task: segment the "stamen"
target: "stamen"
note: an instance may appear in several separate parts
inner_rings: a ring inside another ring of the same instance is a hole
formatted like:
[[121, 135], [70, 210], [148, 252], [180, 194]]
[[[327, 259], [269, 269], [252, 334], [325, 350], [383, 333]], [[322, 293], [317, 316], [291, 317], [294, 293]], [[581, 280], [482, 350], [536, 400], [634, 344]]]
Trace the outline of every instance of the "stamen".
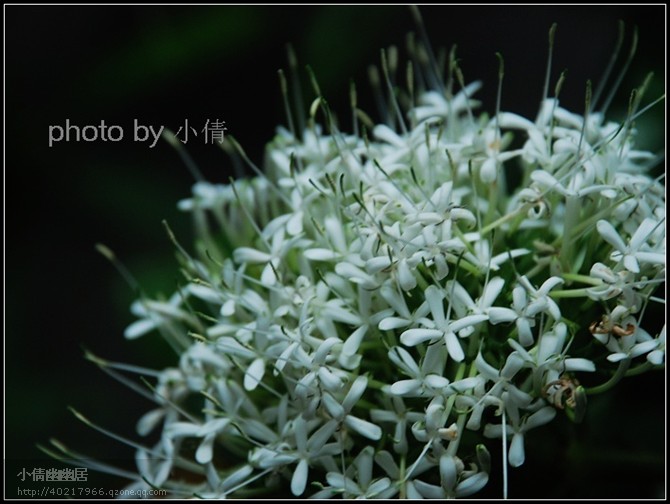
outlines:
[[114, 252], [105, 245], [99, 243], [95, 245], [96, 250], [109, 260], [112, 264], [119, 272], [124, 279], [129, 285], [133, 291], [142, 296], [142, 290], [139, 285], [139, 284], [127, 267], [119, 260]]
[[297, 124], [300, 134], [304, 134], [305, 128], [305, 118], [303, 97], [298, 72], [298, 61], [294, 50], [291, 44], [287, 44], [287, 55], [289, 63], [291, 82], [294, 96], [293, 99], [294, 106], [296, 107]]
[[585, 109], [584, 116], [577, 149], [577, 161], [581, 156], [581, 149], [582, 145], [586, 132], [589, 116], [589, 112], [591, 108], [592, 88], [591, 81], [587, 80], [586, 86], [585, 99]]
[[57, 453], [37, 443], [37, 448], [50, 457], [54, 459], [72, 466], [79, 467], [84, 466], [92, 470], [111, 475], [127, 479], [132, 481], [137, 480], [138, 475], [136, 472], [132, 472], [103, 463], [79, 453], [73, 451], [69, 449], [58, 440], [52, 439], [50, 441], [53, 446], [62, 453]]
[[197, 166], [195, 162], [184, 147], [183, 144], [172, 131], [167, 128], [164, 128], [162, 135], [164, 139], [168, 141], [169, 144], [173, 146], [178, 153], [180, 157], [193, 177], [198, 182], [204, 182], [205, 178]]
[[591, 104], [591, 110], [592, 112], [598, 102], [613, 69], [615, 63], [617, 59], [623, 43], [625, 31], [625, 23], [620, 19], [618, 26], [618, 34], [615, 48], [613, 52], [606, 68], [594, 94], [592, 103]]
[[502, 54], [496, 51], [496, 56], [499, 60], [498, 83], [497, 95], [496, 102], [496, 109], [495, 132], [495, 142], [498, 147], [500, 144], [500, 126], [499, 128], [500, 118], [501, 101], [502, 91], [502, 87], [504, 75], [504, 60]]
[[260, 179], [267, 180], [269, 183], [269, 187], [290, 209], [291, 205], [290, 201], [279, 188], [274, 181], [270, 180], [264, 172], [254, 163], [249, 158], [244, 150], [234, 137], [228, 135], [227, 137], [242, 158]]
[[355, 84], [353, 80], [350, 83], [350, 92], [349, 94], [352, 113], [352, 129], [354, 136], [359, 137], [359, 130], [358, 121], [359, 117], [357, 111], [357, 96]]
[[[381, 81], [378, 68], [372, 64], [368, 69], [368, 75], [373, 94], [382, 123], [389, 125], [389, 115], [387, 106], [383, 98], [383, 94], [380, 86]], [[375, 125], [373, 121], [371, 125]]]
[[545, 78], [541, 103], [540, 110], [542, 110], [542, 107], [548, 96], [549, 84], [551, 77], [551, 71], [553, 55], [554, 39], [557, 27], [557, 23], [553, 23], [549, 31], [549, 45]]
[[280, 83], [280, 87], [286, 116], [289, 129], [293, 135], [294, 139], [298, 140], [297, 132], [296, 132], [292, 117], [288, 95], [288, 87], [286, 79], [283, 70], [278, 70], [278, 75]]
[[[412, 62], [408, 61], [406, 69], [406, 83], [408, 91], [409, 99], [409, 106], [412, 110], [416, 105], [415, 97], [414, 68]], [[413, 119], [411, 126], [413, 130], [416, 125], [415, 121]]]
[[164, 459], [167, 457], [154, 449], [144, 446], [140, 444], [101, 427], [91, 421], [71, 406], [67, 408], [75, 415], [75, 417], [86, 425], [109, 437], [137, 450], [141, 450], [160, 458]]
[[621, 71], [604, 102], [601, 112], [603, 116], [605, 116], [610, 105], [635, 55], [637, 49], [638, 39], [638, 31], [637, 27], [634, 27], [633, 38], [627, 60], [626, 61]]
[[[386, 52], [382, 49], [381, 53], [382, 71], [387, 85], [389, 96], [389, 100], [392, 104], [401, 130], [404, 135], [407, 135], [408, 133], [397, 99], [391, 77], [390, 68], [390, 64], [387, 58]], [[393, 52], [397, 55], [397, 51]]]
[[444, 91], [444, 84], [440, 76], [440, 71], [429, 40], [422, 17], [420, 13], [419, 8], [415, 5], [411, 5], [410, 8], [416, 24], [429, 60], [430, 65], [429, 67], [432, 72], [428, 74], [430, 82], [432, 88]]

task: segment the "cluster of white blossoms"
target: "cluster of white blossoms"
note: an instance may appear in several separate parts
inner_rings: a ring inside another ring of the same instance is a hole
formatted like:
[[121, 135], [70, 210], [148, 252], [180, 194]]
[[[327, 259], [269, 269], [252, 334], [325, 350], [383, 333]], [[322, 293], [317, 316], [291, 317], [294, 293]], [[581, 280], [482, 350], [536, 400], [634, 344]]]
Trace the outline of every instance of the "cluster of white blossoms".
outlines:
[[[263, 174], [221, 186], [199, 181], [179, 207], [193, 215], [200, 242], [192, 255], [178, 244], [185, 282], [169, 301], [141, 299], [132, 306], [139, 319], [125, 331], [130, 339], [158, 330], [181, 356], [176, 367], [157, 372], [96, 360], [108, 372], [135, 371], [154, 380], [147, 394], [157, 405], [138, 421], [139, 434], [159, 433], [156, 445], [137, 448], [138, 473], [130, 488], [163, 488], [178, 497], [223, 498], [285, 493], [320, 498], [448, 498], [472, 495], [486, 486], [492, 467], [504, 472], [525, 463], [525, 434], [564, 414], [578, 422], [585, 416], [587, 395], [608, 389], [626, 375], [665, 364], [665, 327], [651, 334], [644, 328], [647, 306], [665, 302], [654, 296], [665, 276], [665, 178], [648, 175], [660, 157], [634, 148], [641, 93], [634, 94], [626, 118], [610, 123], [597, 109], [589, 87], [583, 116], [562, 108], [557, 97], [545, 97], [534, 121], [500, 109], [492, 116], [476, 113], [478, 82], [467, 85], [452, 58], [445, 86], [419, 92], [418, 80], [430, 83], [430, 75], [411, 67], [409, 91], [403, 94], [394, 83], [395, 60], [384, 56], [382, 81], [389, 83], [387, 124], [375, 124], [354, 105], [354, 135], [341, 131], [322, 96], [314, 100], [304, 127], [289, 114], [289, 129], [280, 128], [267, 149]], [[503, 443], [505, 462], [491, 461], [486, 444]], [[578, 383], [586, 373], [593, 375], [591, 389]]]

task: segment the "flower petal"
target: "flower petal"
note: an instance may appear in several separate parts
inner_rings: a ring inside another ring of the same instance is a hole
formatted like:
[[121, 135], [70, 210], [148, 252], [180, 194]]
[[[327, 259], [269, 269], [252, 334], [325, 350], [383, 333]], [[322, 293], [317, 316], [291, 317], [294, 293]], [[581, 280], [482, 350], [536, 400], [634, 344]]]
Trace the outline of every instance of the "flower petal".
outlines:
[[457, 467], [453, 456], [448, 455], [445, 453], [440, 457], [439, 464], [441, 486], [445, 491], [449, 491], [454, 488], [457, 480]]
[[198, 463], [202, 464], [206, 464], [212, 461], [213, 455], [213, 447], [214, 441], [216, 437], [216, 433], [209, 433], [203, 440], [196, 451], [195, 458]]
[[503, 289], [505, 282], [503, 278], [499, 277], [491, 278], [488, 284], [480, 301], [480, 306], [483, 308], [487, 308], [492, 306], [495, 300]]
[[338, 427], [338, 422], [334, 420], [331, 420], [325, 424], [312, 434], [307, 442], [307, 450], [311, 452], [316, 452], [323, 448]]
[[456, 486], [455, 493], [456, 497], [465, 497], [474, 494], [482, 489], [487, 484], [489, 477], [485, 472], [479, 472], [462, 481]]
[[254, 390], [258, 385], [261, 381], [265, 373], [265, 363], [264, 359], [260, 358], [256, 358], [251, 364], [247, 370], [245, 374], [244, 381], [244, 388], [249, 391]]
[[298, 464], [293, 474], [291, 481], [291, 490], [294, 496], [301, 496], [304, 492], [306, 487], [309, 470], [309, 466], [307, 460], [301, 459]]
[[124, 337], [127, 339], [135, 339], [155, 329], [158, 325], [152, 320], [147, 319], [143, 319], [132, 323], [131, 325], [127, 327], [124, 333]]
[[368, 381], [367, 376], [358, 376], [351, 386], [349, 391], [343, 400], [342, 405], [346, 411], [350, 411], [359, 400], [363, 394], [367, 387]]
[[381, 330], [392, 330], [400, 328], [409, 325], [410, 321], [406, 319], [397, 317], [388, 317], [383, 319], [379, 322], [378, 327]]
[[491, 307], [488, 311], [488, 315], [490, 323], [495, 325], [501, 323], [510, 322], [516, 320], [518, 316], [516, 312], [508, 308], [498, 307]]
[[450, 323], [450, 327], [451, 331], [456, 332], [468, 327], [473, 326], [482, 322], [488, 319], [488, 316], [483, 314], [475, 314], [466, 316]]
[[524, 438], [521, 433], [514, 433], [510, 446], [508, 459], [509, 463], [512, 467], [518, 467], [522, 465], [525, 461]]
[[597, 223], [597, 229], [602, 238], [613, 246], [619, 251], [623, 252], [627, 248], [621, 237], [613, 226], [608, 222], [604, 220], [599, 220]]
[[314, 261], [329, 261], [337, 259], [340, 255], [338, 253], [332, 250], [323, 248], [315, 248], [311, 249], [308, 249], [303, 252], [304, 257], [308, 259]]
[[593, 372], [596, 370], [595, 365], [592, 361], [582, 358], [567, 358], [564, 363], [566, 371], [572, 371]]
[[401, 347], [394, 347], [388, 352], [389, 359], [406, 373], [411, 376], [419, 376], [421, 372], [419, 367], [407, 350]]
[[630, 254], [626, 254], [623, 258], [623, 263], [627, 270], [636, 273], [640, 272], [639, 264], [637, 259], [634, 255]]
[[528, 418], [524, 424], [524, 430], [532, 429], [550, 422], [556, 415], [556, 408], [549, 406], [545, 406], [528, 417]]
[[136, 429], [139, 435], [144, 436], [148, 435], [165, 416], [165, 410], [162, 408], [158, 408], [153, 410], [152, 410], [143, 415], [137, 423]]
[[405, 396], [412, 395], [420, 389], [423, 381], [416, 379], [410, 379], [408, 380], [400, 380], [392, 384], [390, 388], [390, 392], [394, 395], [401, 396]]
[[334, 420], [342, 421], [345, 415], [345, 409], [332, 395], [328, 393], [324, 393], [321, 398], [322, 403], [326, 410]]
[[443, 331], [432, 329], [417, 328], [419, 329], [410, 329], [401, 333], [400, 339], [403, 344], [407, 346], [415, 346], [429, 340], [434, 340], [443, 336]]
[[490, 157], [485, 160], [480, 169], [480, 178], [483, 183], [493, 183], [497, 178], [497, 161], [494, 157]]
[[411, 290], [415, 288], [417, 284], [416, 278], [409, 267], [406, 260], [401, 260], [398, 264], [398, 280], [403, 290], [407, 291]]
[[426, 376], [424, 381], [426, 385], [434, 389], [439, 390], [449, 385], [449, 380], [445, 377], [434, 374], [430, 374]]
[[455, 361], [460, 362], [464, 361], [465, 356], [460, 341], [454, 332], [450, 332], [445, 335], [445, 340], [447, 348], [449, 354]]
[[269, 262], [272, 257], [269, 253], [262, 252], [252, 248], [246, 247], [239, 247], [233, 252], [234, 261], [239, 264], [244, 263], [256, 264]]
[[345, 424], [353, 430], [367, 438], [375, 441], [381, 439], [382, 433], [382, 429], [377, 425], [365, 420], [349, 415], [345, 419]]

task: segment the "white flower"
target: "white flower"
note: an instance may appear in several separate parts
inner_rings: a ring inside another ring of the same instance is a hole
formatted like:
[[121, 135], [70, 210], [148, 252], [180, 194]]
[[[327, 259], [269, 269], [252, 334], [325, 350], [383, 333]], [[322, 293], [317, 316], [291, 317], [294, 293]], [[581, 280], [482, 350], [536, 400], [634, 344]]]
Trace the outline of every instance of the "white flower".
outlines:
[[[513, 383], [513, 377], [524, 367], [524, 361], [517, 353], [513, 352], [507, 358], [504, 366], [499, 370], [489, 364], [479, 352], [475, 361], [476, 368], [485, 379], [495, 383], [486, 394], [487, 396], [502, 397], [503, 392], [507, 394], [507, 403], [512, 402], [519, 407], [526, 408], [533, 398], [526, 392], [522, 390]], [[475, 411], [479, 410], [476, 416], [473, 412], [473, 417], [481, 416], [481, 410], [476, 406]], [[475, 419], [471, 418], [469, 425], [473, 425]]]
[[598, 262], [591, 267], [590, 276], [602, 282], [603, 284], [586, 289], [590, 298], [597, 300], [606, 300], [621, 296], [625, 304], [632, 309], [641, 306], [641, 297], [635, 288], [636, 274], [626, 269], [615, 272], [611, 269], [602, 263]]
[[473, 325], [464, 328], [459, 331], [459, 336], [466, 337], [472, 334], [475, 329], [475, 324], [489, 320], [489, 312], [493, 303], [502, 291], [505, 281], [500, 277], [494, 277], [489, 280], [484, 287], [481, 295], [475, 303], [467, 291], [461, 284], [456, 281], [447, 282], [446, 288], [453, 308], [459, 317], [466, 317], [469, 315], [474, 315], [485, 316], [478, 322], [473, 322]]
[[410, 495], [411, 498], [439, 499], [465, 497], [473, 494], [482, 489], [488, 481], [488, 474], [484, 472], [478, 472], [475, 465], [475, 470], [466, 470], [462, 461], [457, 457], [445, 453], [439, 459], [440, 485], [433, 485], [417, 479], [412, 481], [412, 490], [418, 495]]
[[367, 379], [363, 376], [359, 376], [352, 384], [344, 399], [340, 402], [330, 393], [324, 393], [322, 400], [325, 408], [333, 419], [361, 435], [372, 440], [380, 440], [382, 433], [381, 427], [373, 423], [355, 416], [351, 414], [351, 410], [361, 398], [367, 386]]
[[665, 255], [654, 251], [646, 244], [647, 241], [658, 225], [654, 220], [648, 218], [643, 221], [631, 237], [627, 245], [623, 239], [609, 222], [600, 219], [597, 223], [597, 228], [602, 238], [612, 245], [616, 250], [612, 253], [610, 257], [613, 261], [622, 262], [626, 269], [634, 273], [640, 273], [640, 263], [665, 264]]
[[308, 372], [302, 376], [295, 386], [295, 394], [299, 397], [305, 399], [320, 396], [321, 389], [328, 391], [339, 391], [344, 385], [344, 378], [346, 375], [337, 369], [326, 365], [326, 361], [331, 355], [334, 347], [342, 343], [337, 337], [331, 337], [321, 342], [315, 352], [311, 355], [306, 354], [300, 347], [295, 355], [296, 361], [300, 363]]
[[294, 439], [294, 447], [282, 446], [275, 449], [265, 448], [258, 448], [250, 454], [249, 461], [252, 465], [264, 468], [270, 468], [282, 466], [298, 462], [291, 478], [291, 490], [294, 496], [303, 495], [307, 485], [310, 465], [322, 457], [328, 457], [338, 454], [341, 449], [338, 443], [327, 443], [337, 428], [337, 422], [333, 420], [325, 423], [308, 437], [308, 432], [313, 428], [314, 422], [308, 423], [299, 415], [289, 427]]
[[[659, 341], [652, 338], [649, 333], [639, 326], [636, 319], [632, 316], [618, 316], [614, 311], [611, 317], [605, 316], [603, 322], [592, 328], [592, 332], [593, 336], [606, 346], [611, 353], [606, 358], [611, 362], [616, 362], [637, 357], [653, 351], [658, 347]], [[624, 311], [621, 315], [625, 315]]]
[[[506, 392], [503, 397], [511, 423], [506, 426], [507, 435], [512, 436], [512, 440], [509, 449], [508, 461], [511, 466], [516, 467], [522, 466], [525, 460], [524, 437], [525, 433], [532, 429], [550, 422], [556, 416], [556, 410], [550, 406], [543, 407], [528, 416], [520, 417], [518, 410], [512, 402], [508, 407], [508, 403], [505, 399]], [[487, 424], [484, 430], [485, 437], [498, 438], [503, 437], [503, 426], [499, 424]]]
[[548, 296], [549, 291], [564, 281], [557, 277], [552, 277], [545, 281], [539, 289], [534, 288], [527, 278], [524, 276], [519, 279], [519, 285], [513, 289], [513, 309], [501, 307], [491, 307], [488, 311], [491, 324], [497, 324], [515, 321], [518, 333], [518, 338], [522, 345], [529, 346], [534, 343], [532, 329], [535, 325], [537, 315], [544, 312], [549, 314], [556, 320], [560, 320], [560, 310], [555, 301]]
[[283, 268], [281, 266], [287, 254], [295, 248], [302, 248], [303, 244], [300, 237], [291, 237], [287, 239], [285, 234], [288, 219], [284, 218], [279, 218], [268, 224], [263, 233], [263, 238], [266, 243], [269, 243], [268, 252], [263, 252], [250, 247], [240, 247], [235, 250], [234, 255], [235, 262], [239, 264], [265, 264], [261, 277], [261, 282], [267, 286], [273, 286], [281, 278], [278, 278]]
[[375, 409], [371, 410], [370, 415], [372, 420], [378, 423], [387, 422], [393, 424], [395, 428], [393, 436], [393, 447], [395, 452], [401, 454], [406, 454], [408, 450], [408, 443], [406, 431], [409, 424], [417, 421], [423, 418], [423, 413], [408, 410], [400, 397], [390, 397], [391, 405], [385, 409]]
[[452, 442], [459, 438], [459, 428], [455, 423], [445, 428], [446, 418], [444, 400], [442, 396], [436, 396], [426, 408], [425, 416], [411, 426], [412, 433], [417, 440], [430, 446], [437, 455], [441, 454], [443, 450], [442, 443], [445, 440]]
[[570, 187], [565, 186], [551, 174], [543, 170], [536, 170], [531, 173], [532, 180], [544, 191], [555, 191], [565, 197], [583, 197], [596, 192], [603, 192], [608, 190], [612, 190], [612, 186], [602, 185], [594, 185], [590, 180], [580, 180], [576, 182], [574, 177], [570, 181]]
[[426, 356], [422, 361], [421, 367], [418, 365], [409, 353], [401, 347], [393, 347], [388, 354], [391, 361], [405, 374], [411, 379], [399, 380], [391, 384], [389, 391], [392, 395], [410, 397], [432, 397], [438, 392], [446, 388], [450, 383], [448, 379], [442, 376], [446, 359], [446, 348], [440, 345]]
[[445, 99], [444, 95], [435, 91], [431, 91], [423, 94], [421, 98], [422, 105], [415, 108], [412, 112], [415, 119], [420, 122], [430, 118], [438, 117], [443, 118], [452, 118], [466, 111], [468, 106], [473, 106], [477, 103], [471, 100], [471, 96], [482, 87], [482, 82], [474, 82], [469, 84], [461, 91], [451, 99]]
[[401, 342], [407, 346], [415, 346], [426, 341], [443, 340], [450, 355], [454, 360], [459, 362], [463, 360], [465, 355], [456, 333], [460, 331], [485, 321], [488, 317], [482, 314], [469, 315], [453, 321], [449, 320], [445, 317], [443, 301], [445, 297], [445, 291], [432, 285], [425, 290], [426, 302], [430, 307], [433, 319], [425, 319], [420, 322], [425, 328], [408, 329], [401, 334]]
[[655, 338], [656, 345], [655, 349], [650, 352], [647, 356], [647, 360], [653, 364], [659, 366], [664, 364], [665, 360], [666, 329], [664, 324], [662, 329], [656, 339]]
[[178, 292], [173, 294], [168, 302], [164, 302], [148, 300], [136, 301], [131, 305], [131, 311], [135, 316], [144, 317], [127, 327], [124, 334], [127, 339], [135, 339], [155, 329], [164, 327], [170, 324], [173, 320], [184, 321], [190, 320], [190, 315], [179, 307], [183, 301], [183, 297], [182, 293]]
[[513, 339], [508, 340], [509, 344], [525, 362], [524, 366], [532, 368], [534, 389], [538, 390], [546, 385], [559, 379], [560, 375], [567, 372], [596, 372], [596, 365], [590, 359], [567, 357], [565, 347], [567, 333], [567, 326], [560, 321], [550, 330], [543, 333], [536, 346], [529, 350], [525, 349]]
[[491, 245], [488, 239], [483, 239], [478, 232], [474, 233], [469, 233], [465, 235], [466, 239], [473, 242], [472, 245], [475, 251], [474, 254], [468, 251], [466, 251], [463, 257], [480, 268], [482, 272], [491, 271], [495, 272], [499, 271], [501, 266], [507, 261], [530, 253], [530, 250], [523, 248], [519, 248], [502, 252], [492, 257], [491, 254]]
[[203, 464], [211, 462], [213, 454], [213, 444], [216, 437], [230, 427], [230, 419], [226, 418], [218, 418], [201, 425], [184, 422], [174, 422], [169, 425], [165, 431], [166, 435], [169, 439], [188, 437], [202, 437], [203, 439], [196, 452], [195, 458], [198, 463]]
[[399, 490], [393, 485], [391, 480], [387, 477], [373, 479], [373, 448], [369, 446], [363, 449], [343, 474], [338, 472], [329, 472], [325, 477], [330, 486], [311, 497], [320, 499], [329, 498], [336, 494], [341, 494], [343, 498], [372, 499], [387, 499], [393, 497]]
[[383, 298], [392, 308], [397, 316], [388, 316], [379, 321], [378, 328], [385, 331], [398, 329], [418, 323], [419, 320], [429, 313], [430, 309], [429, 305], [426, 303], [421, 304], [413, 314], [408, 307], [405, 297], [399, 294], [399, 292], [388, 284], [384, 284], [380, 290], [380, 294]]

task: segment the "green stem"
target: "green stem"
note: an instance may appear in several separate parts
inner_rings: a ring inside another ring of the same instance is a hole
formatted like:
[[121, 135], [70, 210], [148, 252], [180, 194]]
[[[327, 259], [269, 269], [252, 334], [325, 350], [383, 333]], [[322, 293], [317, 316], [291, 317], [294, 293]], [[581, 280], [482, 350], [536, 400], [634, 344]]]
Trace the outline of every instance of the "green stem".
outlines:
[[642, 364], [635, 367], [626, 371], [625, 376], [627, 377], [636, 376], [644, 373], [652, 369], [653, 369], [654, 365], [652, 363], [647, 361]]
[[581, 289], [571, 289], [555, 291], [550, 292], [549, 295], [553, 298], [557, 299], [558, 298], [569, 298], [588, 297], [588, 288], [583, 288]]
[[[378, 390], [382, 390], [384, 387], [388, 386], [388, 383], [373, 379], [374, 378], [368, 378], [368, 387], [374, 389]], [[356, 375], [355, 373], [350, 373], [351, 379], [355, 379]]]
[[481, 229], [480, 234], [482, 237], [494, 229], [508, 221], [523, 213], [527, 212], [531, 206], [529, 203], [525, 203], [514, 211], [499, 218], [493, 222]]
[[401, 499], [405, 499], [407, 494], [407, 485], [405, 476], [406, 468], [406, 456], [403, 454], [401, 457], [399, 471], [399, 482], [400, 480], [399, 497]]
[[[485, 222], [490, 222], [492, 221], [497, 209], [498, 201], [499, 190], [498, 183], [495, 182], [489, 185], [489, 206], [485, 218]], [[500, 176], [505, 172], [501, 165]]]
[[464, 433], [464, 428], [467, 414], [463, 413], [458, 416], [457, 421], [457, 430], [458, 434], [456, 439], [450, 442], [447, 448], [447, 454], [455, 456], [458, 450], [459, 445]]
[[587, 284], [594, 286], [598, 286], [602, 285], [602, 281], [587, 275], [580, 274], [574, 273], [562, 273], [562, 278], [569, 281], [574, 281]]
[[417, 283], [419, 287], [422, 291], [425, 291], [430, 284], [429, 283], [425, 278], [423, 273], [419, 267], [417, 267], [416, 271], [417, 275], [415, 275], [417, 279]]
[[[465, 372], [467, 365], [464, 363], [460, 363], [455, 376], [452, 381], [455, 382], [461, 380], [465, 374]], [[445, 410], [446, 414], [445, 418], [448, 419], [454, 404], [457, 394], [453, 394], [455, 395], [450, 396], [447, 402], [446, 408]], [[474, 367], [474, 364], [471, 365]]]
[[631, 362], [631, 358], [629, 357], [620, 362], [617, 370], [613, 376], [606, 382], [600, 385], [590, 388], [586, 389], [586, 393], [589, 395], [595, 395], [606, 392], [612, 388], [625, 376], [627, 372]]
[[575, 196], [568, 196], [566, 200], [564, 222], [564, 232], [560, 252], [561, 265], [563, 271], [569, 271], [573, 263], [573, 252], [576, 250], [573, 242], [573, 230], [579, 220], [580, 210], [581, 210], [579, 198]]

